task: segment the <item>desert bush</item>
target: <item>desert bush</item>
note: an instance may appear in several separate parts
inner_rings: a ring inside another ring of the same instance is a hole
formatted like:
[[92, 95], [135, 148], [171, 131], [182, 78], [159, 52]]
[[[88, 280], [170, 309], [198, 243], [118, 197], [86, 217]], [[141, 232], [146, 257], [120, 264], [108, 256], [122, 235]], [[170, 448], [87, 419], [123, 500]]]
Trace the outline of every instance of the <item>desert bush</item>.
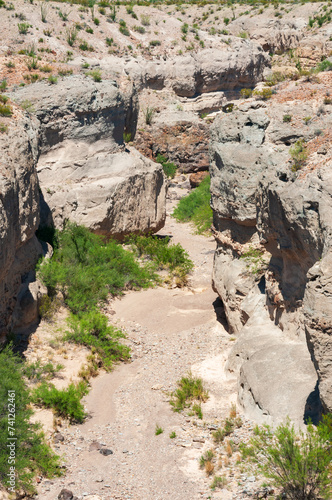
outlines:
[[298, 170], [304, 165], [306, 161], [308, 156], [308, 152], [305, 144], [304, 139], [299, 139], [290, 149], [290, 153], [292, 160], [292, 171], [296, 172]]
[[272, 96], [272, 89], [266, 87], [261, 90], [257, 90], [253, 92], [253, 95], [259, 98], [259, 99], [266, 100], [270, 99]]
[[283, 122], [291, 122], [292, 118], [292, 116], [288, 114], [285, 114], [283, 117]]
[[81, 423], [86, 416], [81, 401], [82, 397], [87, 394], [88, 390], [86, 382], [81, 382], [76, 385], [72, 383], [65, 389], [59, 390], [53, 384], [49, 384], [46, 382], [42, 382], [40, 386], [35, 389], [32, 394], [32, 401], [37, 405], [41, 405], [45, 407], [54, 409], [59, 416]]
[[179, 222], [193, 222], [197, 229], [197, 233], [202, 233], [210, 229], [212, 222], [212, 210], [210, 206], [210, 176], [207, 176], [198, 187], [193, 190], [189, 195], [181, 199], [178, 205], [173, 212], [172, 216]]
[[20, 34], [27, 34], [30, 27], [31, 26], [27, 23], [18, 23], [17, 26], [18, 26], [18, 30]]
[[155, 109], [153, 107], [149, 107], [149, 105], [145, 110], [144, 115], [145, 113], [145, 122], [147, 125], [151, 125], [152, 123], [153, 117], [155, 113]]
[[280, 489], [285, 498], [292, 500], [308, 500], [329, 499], [331, 492], [331, 473], [332, 451], [331, 443], [332, 433], [332, 421], [331, 416], [326, 416], [316, 429], [311, 423], [307, 427], [306, 432], [301, 430], [297, 432], [292, 424], [288, 421], [280, 426], [274, 431], [268, 426], [256, 430], [256, 436], [251, 439], [251, 452], [249, 456], [257, 465], [258, 469]]
[[121, 19], [119, 25], [120, 23], [119, 29], [120, 33], [126, 36], [130, 36], [130, 32], [128, 28], [127, 27], [126, 22], [122, 20]]
[[158, 154], [156, 158], [156, 162], [161, 164], [163, 167], [164, 172], [166, 176], [173, 179], [176, 173], [177, 167], [173, 162], [168, 162], [167, 158], [162, 155]]
[[12, 116], [13, 111], [11, 106], [9, 105], [4, 104], [0, 103], [0, 116], [4, 117], [8, 117]]
[[332, 71], [332, 62], [326, 59], [324, 60], [318, 64], [317, 69], [317, 70], [321, 72], [322, 71]]
[[51, 84], [57, 84], [58, 80], [58, 78], [56, 76], [52, 75], [51, 74], [48, 78], [48, 82]]
[[72, 312], [76, 314], [94, 308], [101, 302], [105, 301], [110, 293], [114, 295], [120, 295], [124, 289], [149, 287], [156, 276], [145, 266], [141, 266], [137, 263], [133, 254], [125, 249], [118, 243], [112, 240], [106, 243], [98, 236], [90, 232], [87, 228], [68, 223], [64, 231], [56, 233], [56, 246], [52, 259], [45, 260], [38, 265], [38, 275], [47, 287], [50, 297], [55, 296], [58, 292], [62, 293], [65, 303]]
[[253, 93], [252, 89], [248, 88], [244, 88], [240, 90], [241, 97], [246, 98], [250, 98], [252, 95], [252, 91]]
[[77, 31], [76, 27], [71, 27], [66, 30], [66, 37], [67, 43], [71, 46], [73, 46], [76, 40], [78, 31]]
[[39, 359], [37, 361], [29, 363], [24, 363], [22, 369], [22, 374], [26, 377], [31, 381], [36, 381], [34, 382], [40, 381], [46, 379], [50, 379], [54, 377], [62, 368], [63, 370], [63, 365], [59, 364], [55, 366], [50, 362], [43, 365]]
[[97, 70], [92, 70], [87, 72], [86, 74], [92, 77], [95, 82], [101, 82], [102, 80], [102, 75], [100, 70], [96, 69]]
[[190, 406], [192, 402], [205, 402], [208, 398], [208, 391], [204, 388], [202, 379], [193, 376], [190, 371], [187, 376], [182, 377], [177, 383], [178, 387], [172, 395], [172, 399], [170, 401], [171, 407], [172, 405], [174, 411], [179, 412]]
[[145, 29], [143, 26], [139, 26], [135, 25], [133, 28], [133, 30], [141, 34], [144, 34], [146, 30]]
[[[38, 473], [48, 477], [60, 475], [59, 458], [47, 445], [44, 436], [40, 431], [38, 425], [30, 422], [32, 411], [30, 405], [30, 395], [22, 376], [22, 364], [19, 358], [14, 354], [8, 345], [0, 353], [0, 428], [0, 481], [7, 489], [11, 486], [8, 483], [11, 464], [9, 460], [8, 438], [15, 437], [15, 467], [16, 471], [15, 484], [15, 491], [21, 489], [31, 496], [35, 491], [34, 478]], [[8, 421], [8, 410], [14, 407], [9, 405], [15, 405], [15, 426], [13, 430]]]
[[141, 24], [144, 26], [149, 26], [150, 24], [150, 17], [147, 15], [141, 15]]
[[95, 353], [97, 353], [103, 367], [108, 371], [112, 369], [114, 363], [120, 360], [128, 360], [130, 349], [118, 342], [125, 337], [122, 331], [112, 326], [108, 325], [108, 321], [106, 316], [96, 309], [91, 310], [82, 312], [78, 315], [71, 315], [68, 322], [69, 329], [66, 333], [65, 339], [71, 342], [92, 348]]

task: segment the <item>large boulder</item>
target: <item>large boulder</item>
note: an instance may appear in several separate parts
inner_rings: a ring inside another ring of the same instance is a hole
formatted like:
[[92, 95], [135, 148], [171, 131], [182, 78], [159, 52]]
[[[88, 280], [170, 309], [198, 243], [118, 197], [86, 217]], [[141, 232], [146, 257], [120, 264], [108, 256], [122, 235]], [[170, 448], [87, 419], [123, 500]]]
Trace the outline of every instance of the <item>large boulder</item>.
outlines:
[[76, 76], [63, 79], [57, 86], [41, 83], [18, 90], [15, 94], [15, 99], [20, 103], [28, 100], [39, 123], [40, 155], [37, 168], [42, 195], [41, 224], [62, 228], [67, 219], [85, 225], [98, 234], [120, 238], [131, 232], [144, 232], [157, 231], [163, 226], [165, 218], [165, 180], [161, 166], [146, 159], [133, 149], [126, 148], [123, 139], [124, 133], [135, 134], [138, 108], [134, 88], [123, 96], [114, 82], [107, 80], [97, 83], [86, 77]]

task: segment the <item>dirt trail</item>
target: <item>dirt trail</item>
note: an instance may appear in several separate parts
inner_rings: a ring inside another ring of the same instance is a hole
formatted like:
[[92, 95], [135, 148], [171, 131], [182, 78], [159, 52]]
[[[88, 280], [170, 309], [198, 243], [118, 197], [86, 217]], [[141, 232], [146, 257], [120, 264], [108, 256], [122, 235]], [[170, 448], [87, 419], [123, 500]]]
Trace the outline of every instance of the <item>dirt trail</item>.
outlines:
[[[234, 382], [225, 380], [223, 366], [230, 343], [229, 337], [217, 316], [220, 311], [216, 295], [211, 288], [211, 273], [215, 244], [213, 239], [192, 234], [193, 230], [189, 225], [177, 223], [169, 217], [166, 226], [159, 234], [171, 235], [175, 243], [179, 242], [187, 249], [196, 266], [188, 289], [158, 288], [140, 292], [129, 292], [122, 298], [109, 305], [110, 318], [128, 333], [128, 342], [132, 349], [132, 362], [118, 367], [111, 374], [102, 374], [92, 381], [92, 389], [84, 401], [91, 417], [83, 425], [73, 426], [61, 431], [66, 440], [58, 446], [58, 451], [66, 458], [68, 469], [66, 477], [50, 481], [42, 481], [38, 498], [45, 500], [54, 500], [64, 486], [69, 489], [80, 499], [93, 494], [104, 500], [117, 499], [146, 500], [193, 500], [203, 498], [225, 498], [225, 492], [211, 492], [209, 486], [211, 482], [199, 468], [198, 459], [209, 446], [209, 432], [205, 423], [217, 422], [229, 412], [230, 403], [235, 399]], [[172, 412], [167, 392], [175, 388], [177, 380], [189, 370], [202, 376], [210, 392], [209, 401], [202, 405], [204, 420]], [[104, 457], [98, 450], [89, 450], [94, 439], [114, 453]], [[155, 436], [156, 424], [165, 429], [161, 435]], [[175, 440], [168, 437], [173, 430], [177, 433]]]

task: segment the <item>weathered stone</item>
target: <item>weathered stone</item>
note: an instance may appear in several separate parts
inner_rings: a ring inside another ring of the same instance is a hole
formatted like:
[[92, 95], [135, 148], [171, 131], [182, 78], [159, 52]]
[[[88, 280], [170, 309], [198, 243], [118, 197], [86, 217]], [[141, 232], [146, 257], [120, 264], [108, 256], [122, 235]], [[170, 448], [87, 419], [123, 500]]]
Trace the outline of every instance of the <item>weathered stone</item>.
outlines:
[[[6, 334], [9, 328], [14, 328], [16, 324], [12, 324], [13, 313], [21, 296], [17, 298], [22, 290], [22, 282], [28, 286], [29, 281], [34, 280], [35, 276], [29, 275], [29, 271], [33, 269], [38, 259], [43, 252], [40, 244], [34, 235], [39, 223], [39, 199], [38, 184], [35, 166], [37, 155], [37, 146], [36, 123], [25, 117], [20, 122], [9, 128], [9, 133], [0, 135], [0, 146], [2, 153], [0, 164], [0, 207], [0, 337]], [[39, 315], [33, 303], [29, 315], [30, 320], [35, 321]]]
[[61, 229], [67, 219], [82, 224], [99, 234], [121, 238], [128, 233], [157, 231], [163, 226], [165, 218], [165, 185], [162, 167], [146, 159], [135, 150], [124, 148], [123, 135], [126, 130], [133, 135], [136, 125], [129, 126], [131, 120], [126, 120], [126, 116], [130, 116], [133, 121], [137, 120], [137, 99], [131, 90], [123, 97], [114, 82], [106, 81], [96, 83], [79, 75], [64, 80], [54, 88], [44, 83], [36, 84], [33, 90], [26, 88], [18, 90], [14, 97], [20, 102], [30, 100], [35, 110], [35, 114], [39, 121], [40, 148], [41, 154], [38, 163], [38, 176], [42, 192], [41, 215], [41, 225], [52, 225]]

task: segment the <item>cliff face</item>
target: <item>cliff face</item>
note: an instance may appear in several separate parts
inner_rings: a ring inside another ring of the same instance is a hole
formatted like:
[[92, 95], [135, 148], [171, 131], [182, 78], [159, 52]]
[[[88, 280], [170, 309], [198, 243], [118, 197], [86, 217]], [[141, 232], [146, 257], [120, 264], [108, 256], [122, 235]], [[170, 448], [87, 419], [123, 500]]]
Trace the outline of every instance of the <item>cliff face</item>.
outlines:
[[[215, 257], [213, 284], [224, 303], [231, 331], [240, 334], [228, 362], [228, 370], [237, 374], [239, 382], [239, 400], [246, 409], [258, 419], [281, 419], [287, 415], [301, 422], [304, 416], [317, 417], [319, 412], [318, 389], [323, 406], [330, 411], [332, 407], [331, 331], [332, 309], [330, 302], [331, 272], [331, 175], [330, 108], [323, 105], [323, 98], [331, 76], [323, 75], [312, 93], [312, 84], [303, 82], [299, 90], [292, 84], [284, 84], [270, 102], [254, 101], [242, 102], [237, 110], [230, 114], [221, 116], [214, 124], [210, 148], [210, 161], [212, 203], [218, 248]], [[302, 138], [308, 157], [305, 167], [294, 173], [291, 145]], [[310, 90], [311, 98], [304, 100], [305, 92]], [[319, 383], [316, 388], [317, 374]]]
[[38, 290], [29, 290], [29, 282], [34, 280], [34, 276], [29, 273], [34, 267], [39, 257], [42, 253], [42, 248], [35, 235], [36, 230], [39, 224], [39, 195], [37, 175], [35, 167], [38, 151], [36, 123], [23, 116], [9, 127], [8, 135], [0, 135], [0, 146], [2, 153], [0, 163], [0, 301], [0, 337], [3, 337], [8, 330], [24, 325], [21, 306], [27, 315], [34, 315], [33, 310], [35, 306], [34, 291], [38, 294]]
[[123, 141], [124, 132], [134, 136], [136, 127], [138, 108], [137, 95], [133, 88], [122, 94], [114, 81], [93, 82], [90, 78], [76, 76], [64, 80], [56, 86], [41, 83], [18, 90], [15, 94], [15, 99], [19, 102], [29, 101], [39, 122], [40, 155], [37, 166], [38, 176], [43, 197], [41, 216], [41, 225], [53, 225], [61, 229], [67, 219], [84, 225], [99, 234], [121, 237], [129, 232], [148, 231], [156, 231], [163, 226], [165, 218], [165, 183], [162, 167], [145, 158], [135, 150], [126, 148]]

